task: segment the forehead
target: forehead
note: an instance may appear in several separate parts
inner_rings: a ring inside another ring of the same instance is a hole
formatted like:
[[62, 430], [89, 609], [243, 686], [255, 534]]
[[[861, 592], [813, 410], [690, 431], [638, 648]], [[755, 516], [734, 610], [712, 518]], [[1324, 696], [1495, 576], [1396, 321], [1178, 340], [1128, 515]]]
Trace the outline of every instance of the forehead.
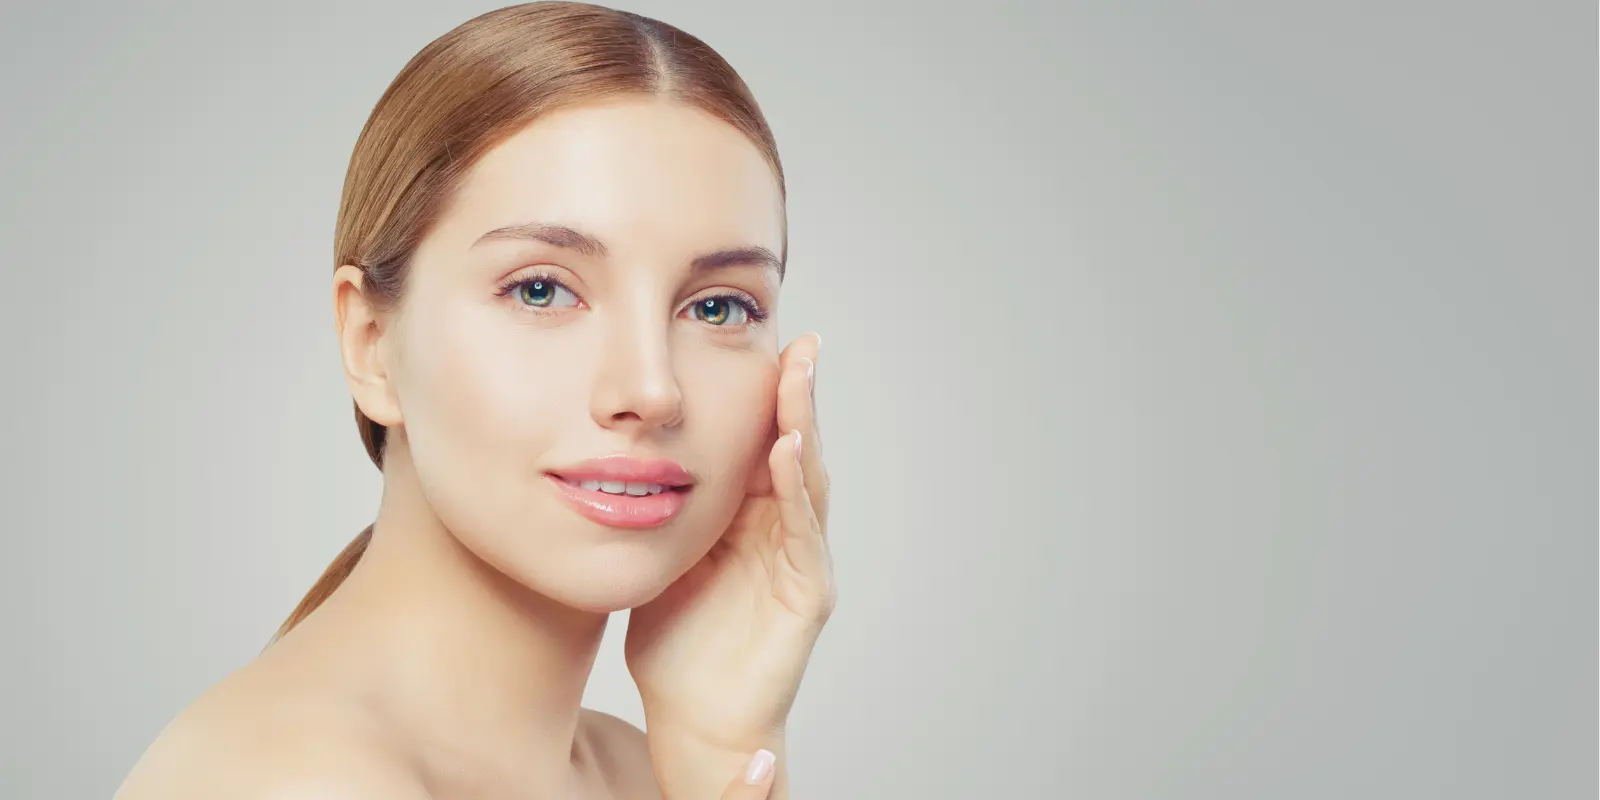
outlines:
[[760, 245], [781, 252], [783, 209], [775, 174], [757, 146], [731, 125], [693, 107], [659, 98], [627, 98], [560, 109], [540, 118], [488, 152], [471, 169], [436, 232], [466, 246], [483, 233], [497, 227], [535, 221], [573, 226], [600, 239], [615, 257], [690, 258], [706, 250], [739, 245]]

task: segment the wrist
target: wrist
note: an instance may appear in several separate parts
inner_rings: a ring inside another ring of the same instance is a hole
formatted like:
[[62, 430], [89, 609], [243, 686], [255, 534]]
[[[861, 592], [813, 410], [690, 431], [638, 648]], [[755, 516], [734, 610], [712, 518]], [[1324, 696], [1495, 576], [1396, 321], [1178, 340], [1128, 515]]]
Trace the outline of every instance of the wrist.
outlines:
[[757, 741], [735, 743], [712, 741], [702, 736], [653, 725], [647, 727], [646, 735], [651, 762], [663, 800], [705, 800], [721, 797], [731, 780], [744, 778], [756, 751], [764, 749], [776, 756], [774, 782], [769, 798], [775, 800], [787, 798], [786, 740], [782, 731], [777, 731]]

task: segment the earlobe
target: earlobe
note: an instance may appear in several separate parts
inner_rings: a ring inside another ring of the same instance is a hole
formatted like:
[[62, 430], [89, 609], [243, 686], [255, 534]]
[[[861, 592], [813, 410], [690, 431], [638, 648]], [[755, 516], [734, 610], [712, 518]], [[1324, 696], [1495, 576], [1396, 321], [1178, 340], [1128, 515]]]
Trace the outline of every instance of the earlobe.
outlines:
[[397, 399], [394, 394], [386, 348], [388, 332], [383, 324], [383, 317], [362, 292], [365, 276], [361, 269], [352, 265], [342, 265], [336, 270], [334, 280], [334, 298], [336, 330], [342, 364], [345, 371], [350, 392], [363, 414], [376, 423], [388, 427], [398, 425], [401, 421]]

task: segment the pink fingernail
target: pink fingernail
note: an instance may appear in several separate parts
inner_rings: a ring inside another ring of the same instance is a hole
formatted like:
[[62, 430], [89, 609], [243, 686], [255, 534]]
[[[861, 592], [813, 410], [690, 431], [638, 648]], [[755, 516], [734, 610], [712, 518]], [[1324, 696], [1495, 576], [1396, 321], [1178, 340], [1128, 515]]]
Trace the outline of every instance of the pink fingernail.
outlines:
[[775, 762], [775, 754], [762, 748], [755, 755], [750, 762], [745, 778], [746, 785], [752, 785], [759, 784], [770, 774]]
[[800, 357], [807, 363], [808, 388], [814, 392], [814, 377], [815, 365], [813, 360], [807, 357]]
[[795, 442], [795, 446], [794, 446], [796, 459], [799, 460], [802, 452], [803, 441], [801, 432], [797, 429], [791, 431], [794, 437]]

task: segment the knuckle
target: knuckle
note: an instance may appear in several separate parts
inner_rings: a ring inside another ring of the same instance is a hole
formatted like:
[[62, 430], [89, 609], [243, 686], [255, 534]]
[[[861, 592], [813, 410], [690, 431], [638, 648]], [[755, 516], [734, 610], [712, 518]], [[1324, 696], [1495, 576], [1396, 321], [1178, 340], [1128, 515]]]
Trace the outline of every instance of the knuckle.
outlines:
[[830, 582], [828, 589], [819, 600], [817, 612], [817, 618], [822, 621], [826, 621], [830, 619], [837, 607], [837, 591]]

